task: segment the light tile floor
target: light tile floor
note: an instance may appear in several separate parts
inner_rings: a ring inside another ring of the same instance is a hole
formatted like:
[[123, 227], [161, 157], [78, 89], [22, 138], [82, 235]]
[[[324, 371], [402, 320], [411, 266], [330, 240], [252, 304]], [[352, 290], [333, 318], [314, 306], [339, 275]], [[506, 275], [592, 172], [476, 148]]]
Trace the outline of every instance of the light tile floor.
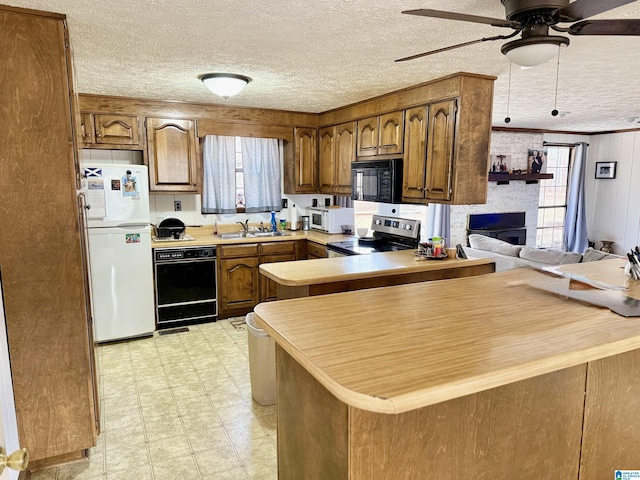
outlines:
[[89, 460], [33, 473], [31, 480], [264, 480], [277, 478], [276, 440], [276, 406], [261, 406], [252, 401], [248, 362], [247, 333], [243, 325], [237, 330], [230, 321], [237, 318], [188, 327], [190, 331], [98, 347], [98, 361], [102, 430], [96, 446], [89, 451]]

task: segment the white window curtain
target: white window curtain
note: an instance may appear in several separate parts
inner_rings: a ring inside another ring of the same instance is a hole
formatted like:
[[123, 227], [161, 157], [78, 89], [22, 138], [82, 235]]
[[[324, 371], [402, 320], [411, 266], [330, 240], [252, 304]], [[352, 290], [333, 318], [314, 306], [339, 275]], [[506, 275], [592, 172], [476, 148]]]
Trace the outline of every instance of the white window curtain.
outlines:
[[235, 136], [226, 136], [206, 135], [203, 141], [203, 189], [202, 212], [209, 214], [217, 213], [226, 214], [236, 213], [235, 156]]
[[588, 145], [584, 141], [576, 144], [569, 174], [569, 180], [567, 202], [564, 231], [564, 246], [566, 251], [582, 253], [588, 248], [587, 226], [586, 219], [585, 196], [585, 174], [587, 158], [587, 149]]
[[281, 209], [281, 170], [280, 151], [277, 139], [242, 137], [241, 144], [243, 159], [245, 203], [247, 213], [262, 212]]
[[[435, 236], [438, 236], [442, 238], [447, 242], [451, 242], [450, 231], [450, 205], [446, 204], [439, 204], [431, 203], [428, 205], [427, 222], [427, 238], [431, 238]], [[446, 246], [449, 247], [448, 243]]]

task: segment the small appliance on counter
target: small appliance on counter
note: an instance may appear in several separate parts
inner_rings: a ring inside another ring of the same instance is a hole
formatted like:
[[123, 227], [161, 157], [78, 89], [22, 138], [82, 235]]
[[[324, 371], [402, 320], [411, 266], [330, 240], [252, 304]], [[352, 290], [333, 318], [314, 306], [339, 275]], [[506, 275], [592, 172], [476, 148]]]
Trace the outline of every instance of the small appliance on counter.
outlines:
[[361, 237], [357, 239], [340, 242], [331, 242], [327, 243], [327, 249], [329, 257], [357, 255], [362, 254], [367, 254], [379, 252], [403, 250], [414, 250], [418, 247], [420, 235], [420, 220], [406, 219], [374, 215], [372, 219], [371, 231], [373, 232], [371, 237]]
[[181, 234], [183, 234], [185, 230], [185, 224], [180, 220], [176, 218], [166, 218], [160, 222], [158, 226], [155, 226], [155, 236], [159, 239], [169, 238], [172, 237], [175, 239], [179, 239]]
[[308, 231], [310, 228], [310, 220], [309, 216], [303, 216], [300, 218], [302, 218], [301, 223], [303, 232], [304, 231]]
[[331, 234], [342, 233], [342, 225], [349, 224], [354, 224], [354, 209], [334, 206], [335, 207], [327, 207], [309, 208], [310, 228], [316, 230]]

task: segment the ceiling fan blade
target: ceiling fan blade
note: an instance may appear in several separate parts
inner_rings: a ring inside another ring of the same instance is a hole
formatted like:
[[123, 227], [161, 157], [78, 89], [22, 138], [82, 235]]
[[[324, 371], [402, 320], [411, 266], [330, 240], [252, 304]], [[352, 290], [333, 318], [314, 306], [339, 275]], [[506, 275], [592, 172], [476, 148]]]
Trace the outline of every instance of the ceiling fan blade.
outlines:
[[570, 22], [585, 19], [590, 17], [616, 8], [636, 1], [638, 0], [576, 0], [567, 6], [554, 12], [560, 16], [561, 21], [566, 22]]
[[601, 35], [634, 36], [640, 36], [640, 19], [622, 19], [618, 20], [587, 20], [576, 23], [570, 26], [567, 32], [572, 35]]
[[395, 60], [395, 62], [401, 62], [415, 59], [435, 54], [454, 49], [470, 45], [487, 41], [496, 40], [505, 38], [505, 36], [497, 36], [493, 37], [489, 37], [463, 43], [426, 52], [402, 58]]
[[499, 19], [458, 13], [427, 9], [416, 9], [414, 10], [410, 10], [402, 11], [403, 14], [406, 14], [436, 18], [464, 21], [476, 23], [488, 24], [493, 26], [517, 28], [520, 28], [520, 23], [503, 19]]

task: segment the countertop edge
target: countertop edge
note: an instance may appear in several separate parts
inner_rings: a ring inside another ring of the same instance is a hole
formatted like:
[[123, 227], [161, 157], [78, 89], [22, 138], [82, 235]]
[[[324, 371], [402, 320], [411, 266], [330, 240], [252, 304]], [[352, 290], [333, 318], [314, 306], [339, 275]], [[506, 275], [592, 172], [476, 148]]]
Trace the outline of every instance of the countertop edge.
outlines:
[[[487, 258], [471, 258], [466, 260], [461, 260], [455, 259], [442, 261], [432, 264], [439, 268], [424, 268], [424, 265], [429, 265], [429, 263], [418, 261], [412, 266], [399, 265], [393, 268], [383, 268], [366, 271], [362, 270], [346, 273], [333, 273], [329, 276], [323, 276], [302, 280], [289, 279], [278, 275], [271, 271], [270, 265], [276, 265], [277, 268], [282, 268], [283, 264], [289, 262], [280, 262], [277, 264], [263, 264], [259, 266], [260, 272], [278, 284], [291, 287], [297, 287], [314, 285], [364, 279], [374, 277], [381, 277], [405, 274], [420, 273], [431, 271], [437, 271], [447, 269], [453, 269], [487, 265], [495, 263], [493, 259]], [[317, 259], [308, 261], [329, 260], [338, 263], [349, 257], [336, 257], [328, 259]], [[384, 255], [389, 252], [378, 252], [370, 255]], [[309, 266], [307, 263], [305, 270], [309, 270]]]
[[274, 340], [280, 346], [335, 397], [349, 406], [376, 413], [389, 414], [399, 414], [491, 389], [594, 361], [640, 348], [640, 336], [600, 345], [567, 354], [553, 356], [488, 374], [473, 377], [457, 382], [449, 382], [433, 387], [388, 398], [377, 397], [348, 389], [334, 380], [305, 356], [302, 352], [260, 317], [260, 304], [255, 307], [256, 320], [261, 328], [265, 329]]

